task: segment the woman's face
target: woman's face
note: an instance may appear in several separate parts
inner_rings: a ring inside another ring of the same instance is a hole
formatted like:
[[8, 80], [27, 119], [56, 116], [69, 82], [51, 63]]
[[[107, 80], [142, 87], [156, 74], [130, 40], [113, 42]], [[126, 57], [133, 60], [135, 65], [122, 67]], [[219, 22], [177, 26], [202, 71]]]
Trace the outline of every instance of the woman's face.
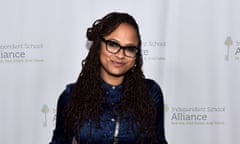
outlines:
[[[108, 51], [106, 47], [106, 43], [102, 40], [100, 52], [101, 71], [101, 75], [104, 80], [106, 80], [106, 78], [123, 78], [125, 73], [131, 69], [134, 66], [135, 62], [135, 58], [133, 58], [125, 56], [124, 51], [123, 49], [114, 54]], [[131, 25], [126, 23], [122, 23], [111, 33], [103, 38], [103, 39], [112, 41], [118, 44], [123, 47], [128, 46], [138, 46], [139, 41], [135, 30]]]

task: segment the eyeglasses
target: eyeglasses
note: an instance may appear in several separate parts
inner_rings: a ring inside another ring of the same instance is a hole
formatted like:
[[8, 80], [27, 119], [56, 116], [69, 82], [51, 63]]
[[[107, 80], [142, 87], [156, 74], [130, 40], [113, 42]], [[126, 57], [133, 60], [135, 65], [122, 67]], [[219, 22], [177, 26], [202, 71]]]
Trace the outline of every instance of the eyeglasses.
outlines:
[[112, 40], [107, 40], [102, 37], [101, 36], [101, 40], [106, 44], [106, 49], [109, 53], [116, 54], [122, 49], [123, 49], [124, 56], [131, 58], [136, 58], [136, 56], [138, 52], [138, 46], [122, 46], [118, 43]]

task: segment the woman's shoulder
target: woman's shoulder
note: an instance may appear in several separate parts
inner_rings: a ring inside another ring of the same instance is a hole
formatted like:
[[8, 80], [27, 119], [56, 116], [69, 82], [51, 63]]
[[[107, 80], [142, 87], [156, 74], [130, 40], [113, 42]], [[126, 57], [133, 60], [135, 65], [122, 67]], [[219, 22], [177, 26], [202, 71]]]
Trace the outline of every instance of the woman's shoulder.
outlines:
[[145, 81], [147, 85], [151, 92], [151, 90], [157, 91], [156, 90], [160, 91], [159, 90], [161, 91], [161, 89], [159, 85], [156, 81], [152, 79], [146, 78]]
[[163, 102], [163, 94], [159, 84], [155, 81], [151, 79], [145, 79], [147, 85], [149, 89], [151, 95], [155, 104], [158, 105], [158, 104]]
[[62, 106], [66, 106], [69, 101], [70, 97], [70, 94], [74, 85], [74, 83], [71, 83], [67, 85], [66, 84], [65, 88], [61, 94], [58, 99], [58, 105]]

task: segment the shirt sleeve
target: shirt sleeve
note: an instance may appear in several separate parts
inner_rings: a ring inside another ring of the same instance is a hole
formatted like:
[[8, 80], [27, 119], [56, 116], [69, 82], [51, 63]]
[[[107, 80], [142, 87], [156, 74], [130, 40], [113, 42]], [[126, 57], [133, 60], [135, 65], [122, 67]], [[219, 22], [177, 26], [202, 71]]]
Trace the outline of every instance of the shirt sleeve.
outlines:
[[68, 144], [67, 139], [64, 133], [65, 128], [64, 127], [64, 121], [65, 115], [64, 111], [66, 107], [69, 100], [70, 89], [71, 87], [69, 84], [59, 97], [58, 99], [57, 106], [56, 121], [56, 125], [54, 131], [53, 129], [53, 134], [52, 139], [50, 143], [51, 144]]
[[156, 120], [157, 127], [156, 125], [157, 131], [156, 129], [157, 133], [158, 143], [161, 144], [167, 144], [167, 142], [165, 137], [164, 118], [164, 104], [163, 95], [160, 87], [156, 82], [152, 80], [148, 80], [148, 82], [150, 86], [150, 92], [153, 98], [154, 103], [157, 111], [157, 122]]

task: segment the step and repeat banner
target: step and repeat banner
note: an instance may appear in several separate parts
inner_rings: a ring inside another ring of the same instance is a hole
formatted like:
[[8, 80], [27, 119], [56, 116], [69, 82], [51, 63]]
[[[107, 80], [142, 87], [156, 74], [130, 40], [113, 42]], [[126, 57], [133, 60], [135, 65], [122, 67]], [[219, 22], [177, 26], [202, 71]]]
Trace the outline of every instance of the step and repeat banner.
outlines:
[[165, 126], [166, 136], [169, 144], [235, 144], [240, 142], [240, 127], [239, 123], [240, 119], [239, 107], [240, 97], [240, 16], [240, 1], [234, 0], [148, 0], [124, 0], [118, 1], [104, 0], [100, 1], [96, 0], [83, 1], [73, 0], [0, 0], [0, 131], [0, 144], [44, 144], [50, 141], [55, 124], [56, 106], [58, 97], [64, 89], [66, 85], [75, 81], [81, 69], [81, 62], [88, 52], [85, 34], [87, 29], [97, 19], [112, 11], [128, 12], [135, 17], [140, 27], [143, 43], [144, 72], [147, 78], [151, 78], [158, 82], [164, 94], [165, 106]]

